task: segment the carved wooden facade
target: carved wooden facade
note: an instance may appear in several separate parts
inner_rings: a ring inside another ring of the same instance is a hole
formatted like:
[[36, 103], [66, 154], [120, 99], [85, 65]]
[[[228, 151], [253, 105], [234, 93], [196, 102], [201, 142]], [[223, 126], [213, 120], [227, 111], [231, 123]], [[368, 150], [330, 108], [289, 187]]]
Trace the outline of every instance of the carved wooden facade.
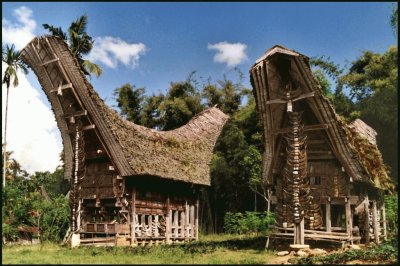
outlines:
[[[263, 129], [263, 141], [265, 149], [263, 155], [263, 176], [265, 183], [273, 192], [272, 200], [276, 211], [276, 236], [293, 238], [295, 244], [304, 244], [305, 239], [331, 240], [352, 242], [374, 238], [378, 243], [380, 235], [386, 237], [383, 200], [381, 196], [384, 191], [393, 189], [393, 184], [388, 176], [381, 156], [376, 146], [376, 132], [359, 119], [349, 125], [337, 115], [329, 100], [322, 95], [319, 84], [312, 74], [307, 57], [297, 52], [281, 46], [274, 46], [258, 59], [250, 71], [251, 81]], [[365, 153], [376, 153], [373, 159]]]
[[56, 37], [45, 36], [34, 38], [22, 51], [22, 57], [26, 64], [35, 72], [43, 89], [51, 104], [63, 140], [65, 177], [71, 180], [70, 198], [72, 214], [71, 228], [73, 245], [86, 244], [125, 245], [192, 240], [198, 238], [199, 189], [210, 185], [209, 168], [213, 148], [223, 126], [228, 117], [215, 107], [206, 110], [197, 115], [185, 125], [175, 130], [162, 132], [140, 126], [120, 118], [117, 113], [109, 108], [94, 90], [81, 71], [78, 63], [71, 53], [64, 41]]

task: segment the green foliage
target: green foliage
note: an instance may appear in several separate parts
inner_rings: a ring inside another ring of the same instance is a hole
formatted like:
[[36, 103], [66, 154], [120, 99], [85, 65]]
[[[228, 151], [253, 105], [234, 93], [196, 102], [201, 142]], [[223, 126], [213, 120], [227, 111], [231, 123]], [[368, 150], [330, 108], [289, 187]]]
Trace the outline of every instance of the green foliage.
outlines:
[[398, 32], [398, 4], [394, 4], [391, 16], [390, 17], [390, 24], [397, 38]]
[[8, 46], [10, 45], [6, 45], [5, 50], [3, 46], [2, 47], [2, 63], [3, 61], [6, 65], [6, 69], [5, 67], [2, 83], [5, 84], [7, 88], [9, 88], [12, 80], [13, 82], [13, 86], [16, 87], [18, 86], [19, 82], [18, 78], [17, 71], [21, 70], [24, 74], [27, 74], [28, 72], [27, 66], [24, 64], [21, 58], [21, 54], [20, 51], [16, 50], [15, 46], [14, 45]]
[[[68, 187], [63, 179], [63, 168], [58, 168], [54, 173], [46, 172], [37, 172], [29, 177], [14, 159], [14, 164], [9, 164], [7, 170], [11, 176], [7, 186], [4, 189], [2, 195], [2, 237], [9, 239], [16, 240], [18, 234], [16, 229], [20, 226], [34, 226], [39, 228], [41, 233], [40, 238], [43, 240], [59, 241], [64, 235], [69, 225], [70, 210], [68, 200], [64, 195], [68, 190]], [[9, 167], [14, 165], [14, 169]], [[48, 195], [49, 199], [45, 197]]]
[[137, 88], [133, 85], [128, 83], [114, 90], [114, 96], [116, 96], [117, 105], [120, 110], [121, 115], [128, 120], [133, 122], [137, 124], [141, 124], [141, 120], [144, 98], [145, 100], [144, 94], [145, 88]]
[[270, 229], [274, 222], [274, 214], [266, 212], [250, 212], [246, 211], [245, 213], [236, 213], [226, 212], [224, 219], [224, 232], [232, 234], [246, 234], [253, 233], [257, 234], [261, 232], [265, 232]]
[[367, 249], [356, 250], [352, 249], [346, 251], [341, 253], [333, 253], [328, 255], [322, 256], [308, 257], [296, 259], [290, 259], [289, 262], [293, 264], [302, 264], [306, 265], [317, 264], [342, 264], [346, 262], [354, 260], [371, 261], [384, 263], [393, 263], [397, 262], [398, 246], [398, 241], [396, 237], [392, 239], [384, 242], [379, 245], [373, 246]]
[[398, 230], [398, 194], [396, 193], [392, 195], [385, 195], [384, 197], [385, 209], [386, 213], [387, 229], [389, 233], [395, 235], [393, 236], [397, 236]]
[[53, 36], [57, 36], [68, 42], [69, 47], [72, 53], [78, 61], [82, 72], [86, 75], [95, 74], [98, 78], [102, 73], [102, 69], [96, 64], [88, 60], [84, 60], [82, 56], [89, 54], [93, 47], [94, 41], [92, 37], [87, 33], [87, 29], [88, 19], [87, 15], [82, 15], [73, 22], [71, 24], [67, 30], [68, 34], [63, 31], [61, 27], [58, 28], [48, 24], [42, 24], [43, 28], [48, 30]]

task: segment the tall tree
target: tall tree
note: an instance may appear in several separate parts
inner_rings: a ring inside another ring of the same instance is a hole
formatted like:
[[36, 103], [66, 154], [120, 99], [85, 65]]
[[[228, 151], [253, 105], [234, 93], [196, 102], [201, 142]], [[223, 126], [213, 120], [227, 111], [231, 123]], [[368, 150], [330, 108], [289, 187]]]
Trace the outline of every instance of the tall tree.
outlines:
[[121, 111], [121, 115], [125, 117], [128, 120], [133, 122], [137, 124], [141, 124], [143, 107], [145, 98], [144, 94], [145, 90], [144, 88], [137, 88], [133, 85], [127, 83], [120, 87], [114, 90], [114, 96], [116, 96], [117, 106]]
[[21, 59], [21, 52], [16, 50], [14, 45], [7, 45], [4, 50], [2, 46], [2, 60], [6, 65], [3, 78], [2, 83], [6, 85], [6, 96], [5, 119], [4, 141], [3, 148], [3, 187], [5, 187], [6, 181], [6, 176], [7, 148], [6, 150], [7, 144], [7, 133], [8, 111], [9, 89], [12, 82], [14, 87], [17, 87], [19, 83], [18, 75], [18, 71], [22, 71], [23, 73], [27, 74], [28, 71], [26, 66]]
[[78, 61], [81, 69], [84, 74], [90, 76], [90, 74], [95, 74], [98, 78], [102, 73], [102, 69], [96, 64], [88, 60], [83, 59], [83, 56], [88, 54], [92, 50], [94, 41], [91, 36], [88, 35], [86, 31], [87, 29], [88, 19], [87, 15], [81, 15], [76, 21], [72, 22], [68, 30], [68, 35], [63, 31], [61, 27], [58, 28], [48, 24], [43, 24], [44, 29], [47, 29], [53, 36], [57, 36], [65, 40], [68, 44], [71, 51]]
[[398, 50], [396, 46], [391, 46], [385, 53], [381, 54], [368, 51], [363, 52], [361, 56], [354, 61], [346, 74], [341, 77], [342, 83], [349, 88], [350, 94], [357, 105], [357, 109], [360, 113], [361, 118], [378, 132], [377, 140], [384, 159], [392, 169], [392, 177], [396, 178], [398, 171], [398, 153], [397, 146], [398, 140], [397, 136], [398, 128]]

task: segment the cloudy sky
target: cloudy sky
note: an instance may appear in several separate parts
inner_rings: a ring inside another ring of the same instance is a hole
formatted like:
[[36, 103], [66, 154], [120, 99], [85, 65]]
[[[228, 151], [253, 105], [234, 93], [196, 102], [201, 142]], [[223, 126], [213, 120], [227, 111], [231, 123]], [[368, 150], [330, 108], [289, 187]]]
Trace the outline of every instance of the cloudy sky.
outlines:
[[[47, 23], [65, 29], [81, 15], [87, 14], [89, 19], [88, 32], [95, 40], [95, 46], [87, 58], [97, 63], [103, 68], [103, 75], [99, 78], [92, 77], [91, 83], [110, 107], [116, 104], [112, 94], [114, 89], [126, 83], [131, 83], [138, 87], [145, 87], [147, 94], [166, 92], [171, 81], [184, 81], [192, 71], [197, 71], [195, 77], [200, 82], [205, 82], [209, 78], [214, 81], [222, 79], [224, 74], [233, 79], [237, 78], [237, 72], [233, 69], [238, 68], [245, 74], [244, 84], [250, 88], [248, 72], [253, 63], [268, 49], [274, 45], [279, 44], [298, 51], [310, 57], [324, 55], [343, 66], [348, 62], [355, 60], [362, 51], [384, 52], [388, 46], [397, 44], [396, 39], [389, 25], [389, 17], [394, 4], [390, 3], [174, 3], [90, 3], [79, 2], [71, 3], [55, 2], [34, 3], [30, 2], [6, 3], [2, 2], [2, 44], [14, 44], [20, 50], [35, 36], [45, 34], [42, 24]], [[20, 75], [20, 87], [10, 89], [8, 129], [8, 149], [14, 152], [14, 156], [28, 172], [54, 170], [59, 163], [59, 154], [62, 148], [61, 138], [48, 102], [33, 72], [26, 76]], [[4, 85], [2, 90], [3, 102], [3, 131], [4, 125], [5, 91]]]

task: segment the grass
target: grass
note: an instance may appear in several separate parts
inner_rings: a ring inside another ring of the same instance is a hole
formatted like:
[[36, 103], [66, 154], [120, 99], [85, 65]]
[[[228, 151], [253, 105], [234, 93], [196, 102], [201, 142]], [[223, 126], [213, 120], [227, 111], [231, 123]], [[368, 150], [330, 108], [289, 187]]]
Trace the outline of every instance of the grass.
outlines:
[[210, 235], [201, 237], [202, 241], [176, 245], [163, 245], [147, 247], [85, 247], [73, 248], [65, 247], [52, 243], [44, 243], [40, 245], [28, 246], [2, 246], [2, 264], [268, 264], [271, 259], [275, 257], [273, 251], [264, 251], [265, 238], [261, 237], [243, 237], [223, 235]]

